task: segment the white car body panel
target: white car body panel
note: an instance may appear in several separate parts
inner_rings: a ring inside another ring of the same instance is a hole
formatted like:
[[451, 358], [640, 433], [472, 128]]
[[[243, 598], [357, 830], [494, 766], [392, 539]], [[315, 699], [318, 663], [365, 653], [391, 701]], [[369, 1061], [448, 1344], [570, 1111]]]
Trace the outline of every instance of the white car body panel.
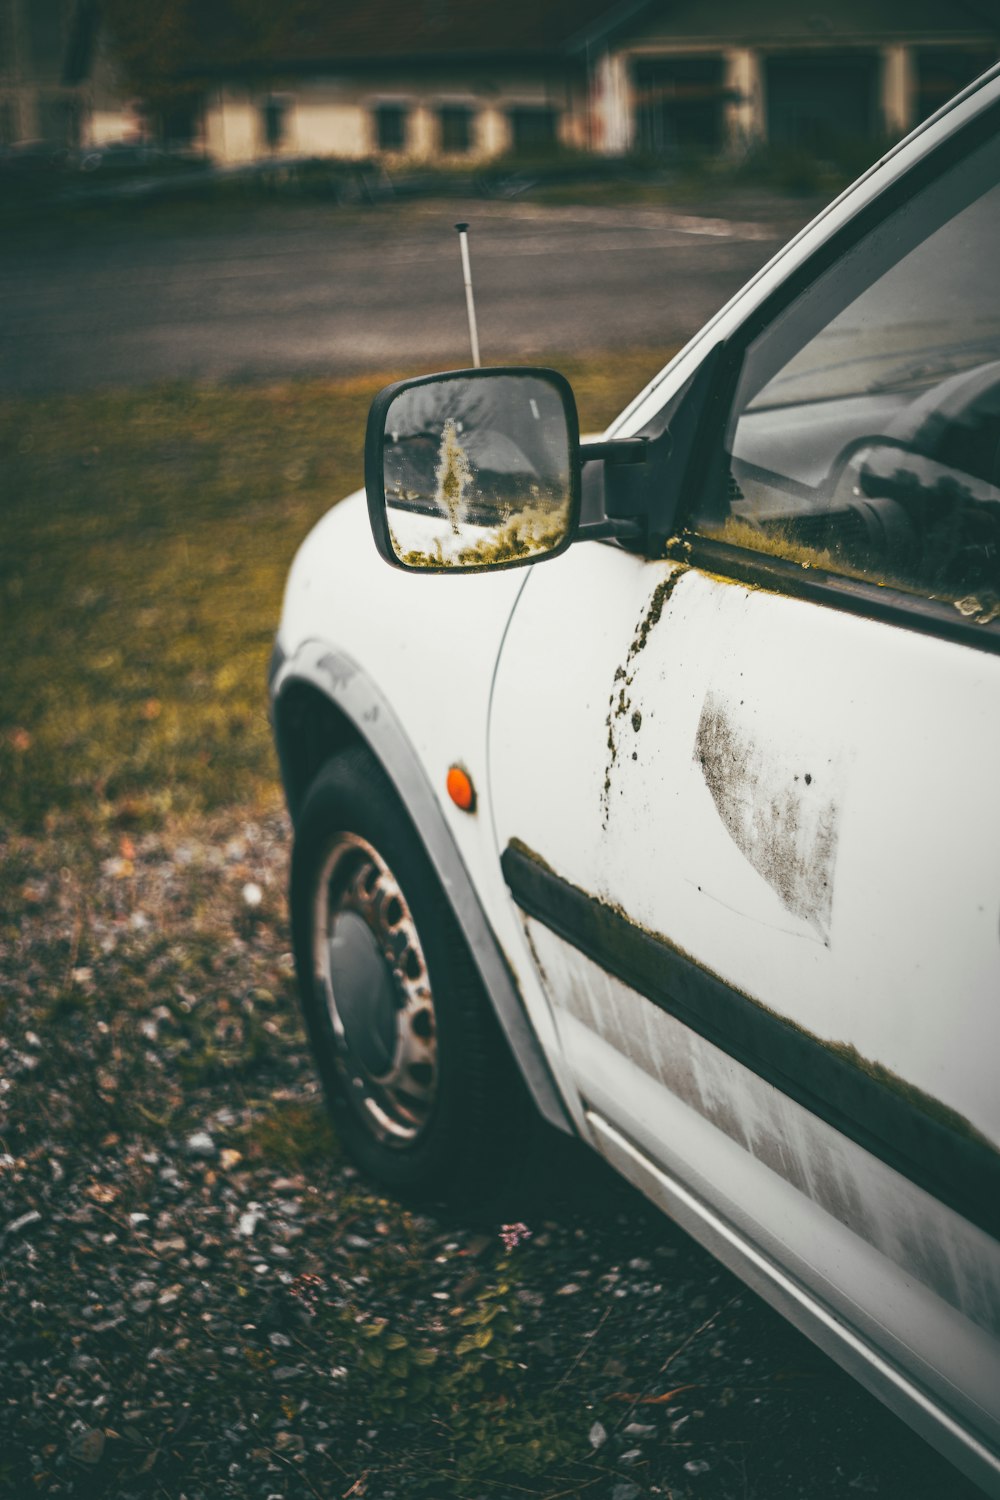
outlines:
[[[878, 623], [598, 547], [578, 547], [558, 566], [535, 572], [515, 611], [501, 660], [493, 706], [492, 785], [498, 849], [520, 837], [565, 879], [609, 903], [810, 1033], [857, 1050], [966, 1117], [972, 1126], [1000, 1148], [1000, 1098], [994, 1065], [1000, 1053], [1000, 856], [993, 831], [1000, 825], [1000, 785], [993, 771], [1000, 734], [1000, 658]], [[713, 797], [695, 749], [709, 708], [740, 759]], [[673, 574], [676, 585], [641, 652], [629, 654], [657, 586]], [[940, 998], [951, 994], [980, 1050], [971, 1058], [954, 1047], [955, 1011]], [[954, 829], [977, 831], [955, 859]], [[723, 816], [746, 821], [735, 840]]]
[[[491, 717], [492, 791], [498, 850], [519, 839], [562, 878], [676, 947], [768, 1010], [839, 1050], [847, 1045], [901, 1089], [947, 1106], [996, 1147], [1000, 1138], [995, 1062], [1000, 1052], [1000, 867], [994, 830], [1000, 825], [1000, 783], [992, 772], [1000, 730], [1000, 657], [601, 547], [579, 547], [556, 569], [536, 571], [518, 602], [501, 657]], [[623, 1134], [653, 1183], [659, 1171], [684, 1184], [768, 1263], [779, 1265], [881, 1354], [903, 1384], [916, 1380], [950, 1422], [957, 1419], [1000, 1450], [1000, 1247], [991, 1235], [604, 970], [541, 922], [528, 921], [528, 939], [555, 1011], [562, 1049], [587, 1107], [595, 1145]], [[700, 748], [708, 714], [723, 723], [721, 785], [714, 800]], [[656, 622], [643, 630], [658, 589], [665, 593]], [[954, 829], [969, 831], [956, 861]]]

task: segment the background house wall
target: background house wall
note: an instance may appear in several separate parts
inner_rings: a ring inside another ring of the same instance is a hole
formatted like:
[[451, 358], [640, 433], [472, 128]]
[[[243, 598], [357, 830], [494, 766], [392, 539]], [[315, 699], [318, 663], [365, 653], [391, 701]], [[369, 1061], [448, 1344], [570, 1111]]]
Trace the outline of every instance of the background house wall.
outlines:
[[203, 121], [203, 145], [208, 154], [219, 163], [235, 165], [255, 160], [264, 154], [262, 100], [253, 91], [233, 86], [220, 88], [209, 95], [205, 102]]
[[[207, 152], [221, 164], [235, 164], [264, 157], [334, 156], [351, 160], [379, 156], [389, 159], [479, 161], [500, 155], [517, 147], [542, 149], [547, 143], [586, 149], [588, 136], [585, 79], [572, 80], [572, 69], [491, 68], [447, 64], [433, 69], [367, 68], [354, 74], [283, 81], [281, 86], [224, 86], [205, 97], [204, 141]], [[280, 127], [269, 135], [267, 123], [280, 115]], [[463, 137], [463, 113], [468, 127]]]

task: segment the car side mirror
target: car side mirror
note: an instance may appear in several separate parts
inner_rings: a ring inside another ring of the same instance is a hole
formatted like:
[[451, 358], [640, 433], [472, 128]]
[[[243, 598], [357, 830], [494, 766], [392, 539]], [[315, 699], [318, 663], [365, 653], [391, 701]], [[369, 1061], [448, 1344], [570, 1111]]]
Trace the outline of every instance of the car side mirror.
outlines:
[[455, 371], [394, 383], [377, 394], [369, 413], [365, 454], [365, 477], [371, 526], [379, 554], [395, 567], [424, 572], [482, 571], [521, 565], [560, 555], [571, 543], [579, 524], [581, 458], [576, 404], [569, 383], [554, 370], [521, 368], [492, 368]]

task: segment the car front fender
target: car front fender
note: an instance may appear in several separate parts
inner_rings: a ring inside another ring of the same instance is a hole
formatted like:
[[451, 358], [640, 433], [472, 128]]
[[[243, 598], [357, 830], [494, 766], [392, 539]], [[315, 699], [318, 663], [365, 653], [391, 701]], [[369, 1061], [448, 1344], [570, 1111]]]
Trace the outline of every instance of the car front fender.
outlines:
[[[528, 1089], [545, 1120], [566, 1131], [573, 1127], [511, 963], [502, 947], [478, 891], [499, 889], [486, 770], [487, 719], [494, 664], [524, 575], [509, 572], [476, 578], [413, 577], [389, 568], [378, 558], [369, 533], [363, 493], [342, 502], [320, 522], [302, 546], [290, 574], [282, 621], [269, 668], [272, 718], [287, 799], [294, 820], [308, 773], [343, 744], [362, 741], [389, 776], [421, 839], [456, 918]], [[443, 789], [448, 765], [458, 761], [468, 770], [477, 789], [477, 808], [472, 816], [453, 807], [435, 788]], [[304, 760], [299, 750], [304, 718], [292, 710], [307, 699], [328, 715], [316, 751]], [[442, 635], [452, 642], [446, 681], [439, 680]]]

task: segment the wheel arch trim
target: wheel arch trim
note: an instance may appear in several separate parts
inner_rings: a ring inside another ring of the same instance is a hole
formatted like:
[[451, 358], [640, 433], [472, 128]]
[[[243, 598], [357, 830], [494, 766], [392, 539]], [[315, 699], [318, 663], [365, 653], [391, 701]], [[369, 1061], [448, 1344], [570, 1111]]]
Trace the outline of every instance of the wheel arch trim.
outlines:
[[280, 701], [298, 685], [313, 688], [344, 717], [357, 739], [367, 747], [387, 775], [408, 812], [467, 943], [472, 958], [520, 1072], [538, 1110], [547, 1122], [568, 1133], [576, 1132], [527, 1013], [515, 977], [488, 920], [459, 849], [420, 760], [396, 714], [376, 683], [351, 657], [321, 641], [305, 641], [289, 657], [278, 640], [274, 645], [268, 675], [272, 724], [286, 797], [294, 822], [296, 810], [296, 787], [287, 737], [283, 734]]

